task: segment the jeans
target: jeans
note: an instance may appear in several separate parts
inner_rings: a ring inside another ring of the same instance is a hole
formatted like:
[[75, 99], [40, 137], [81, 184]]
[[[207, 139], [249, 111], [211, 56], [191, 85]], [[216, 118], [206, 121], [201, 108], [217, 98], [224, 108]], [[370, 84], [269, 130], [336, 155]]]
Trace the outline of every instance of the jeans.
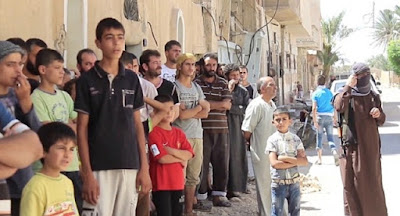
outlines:
[[324, 115], [318, 115], [318, 125], [319, 125], [317, 133], [317, 145], [316, 149], [322, 149], [322, 141], [324, 130], [325, 129], [330, 148], [333, 150], [336, 148], [334, 141], [333, 134], [333, 118], [332, 116]]
[[288, 211], [290, 215], [291, 216], [299, 216], [300, 214], [300, 202], [301, 198], [300, 187], [299, 183], [292, 184], [286, 185], [281, 185], [276, 183], [272, 183], [271, 186], [272, 205], [271, 212], [271, 216], [282, 216], [284, 212], [283, 208], [285, 199], [287, 199], [288, 203]]

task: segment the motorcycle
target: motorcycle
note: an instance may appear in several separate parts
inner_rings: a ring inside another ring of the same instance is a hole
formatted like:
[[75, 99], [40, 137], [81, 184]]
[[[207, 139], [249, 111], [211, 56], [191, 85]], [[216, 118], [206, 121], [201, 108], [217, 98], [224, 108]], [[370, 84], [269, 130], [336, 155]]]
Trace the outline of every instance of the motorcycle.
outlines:
[[300, 117], [301, 127], [297, 130], [296, 134], [301, 140], [305, 149], [311, 148], [315, 148], [316, 146], [316, 138], [317, 132], [314, 126], [313, 125], [312, 114], [311, 116], [312, 110], [312, 106], [307, 104], [304, 100], [296, 99], [296, 101], [305, 105], [304, 109], [300, 111]]

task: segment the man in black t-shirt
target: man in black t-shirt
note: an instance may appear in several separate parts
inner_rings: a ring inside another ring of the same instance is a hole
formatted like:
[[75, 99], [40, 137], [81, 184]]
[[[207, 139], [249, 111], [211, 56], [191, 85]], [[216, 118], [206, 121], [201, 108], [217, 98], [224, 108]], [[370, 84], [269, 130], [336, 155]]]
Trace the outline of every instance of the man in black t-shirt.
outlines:
[[145, 50], [142, 54], [140, 58], [140, 70], [143, 75], [144, 73], [144, 78], [154, 84], [157, 89], [159, 95], [163, 94], [165, 95], [169, 95], [173, 97], [175, 104], [178, 100], [175, 85], [171, 82], [167, 80], [160, 77], [161, 73], [161, 54], [156, 50]]

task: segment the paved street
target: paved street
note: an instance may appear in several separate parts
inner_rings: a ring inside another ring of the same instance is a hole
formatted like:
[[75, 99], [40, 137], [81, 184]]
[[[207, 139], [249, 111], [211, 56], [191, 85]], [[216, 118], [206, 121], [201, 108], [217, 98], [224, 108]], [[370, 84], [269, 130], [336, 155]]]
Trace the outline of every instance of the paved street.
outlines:
[[[396, 207], [398, 198], [396, 195], [400, 194], [400, 188], [396, 182], [398, 182], [397, 175], [399, 169], [400, 159], [400, 89], [390, 89], [384, 88], [382, 98], [384, 102], [384, 110], [387, 116], [386, 123], [379, 129], [382, 141], [382, 162], [383, 182], [388, 210], [390, 216], [399, 215]], [[309, 169], [309, 173], [313, 176], [317, 176], [322, 188], [320, 192], [309, 193], [302, 196], [302, 215], [309, 216], [338, 216], [343, 215], [343, 209], [342, 186], [339, 168], [334, 165], [333, 157], [330, 154], [328, 147], [325, 144], [324, 149], [323, 164], [319, 166], [313, 164]], [[307, 150], [309, 160], [312, 164], [317, 158], [314, 150]]]

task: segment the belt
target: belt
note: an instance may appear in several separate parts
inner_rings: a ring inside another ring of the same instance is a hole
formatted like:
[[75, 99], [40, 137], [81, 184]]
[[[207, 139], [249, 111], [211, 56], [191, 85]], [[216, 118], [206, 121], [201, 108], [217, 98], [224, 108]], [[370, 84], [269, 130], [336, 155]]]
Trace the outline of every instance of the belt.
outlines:
[[299, 176], [297, 177], [296, 177], [292, 179], [272, 179], [273, 182], [281, 185], [287, 185], [294, 184], [298, 182], [300, 182], [300, 176]]

